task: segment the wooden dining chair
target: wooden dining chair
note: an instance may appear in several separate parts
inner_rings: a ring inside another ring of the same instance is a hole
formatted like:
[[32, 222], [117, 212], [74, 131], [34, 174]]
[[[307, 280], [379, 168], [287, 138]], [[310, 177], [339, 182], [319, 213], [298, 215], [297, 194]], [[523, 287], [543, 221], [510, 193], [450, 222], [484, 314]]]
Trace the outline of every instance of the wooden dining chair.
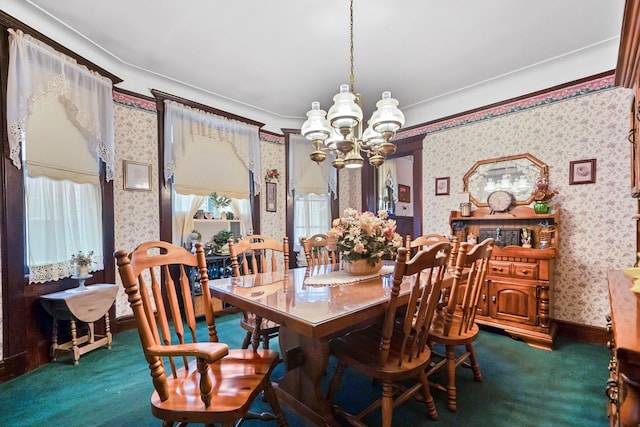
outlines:
[[[286, 235], [281, 242], [270, 237], [261, 235], [250, 235], [236, 243], [229, 238], [229, 249], [234, 277], [246, 275], [274, 271], [278, 271], [278, 264], [284, 270], [288, 269], [289, 257], [289, 250], [288, 239]], [[248, 348], [251, 343], [256, 350], [261, 342], [264, 349], [268, 349], [270, 340], [278, 336], [279, 324], [251, 313], [244, 312], [240, 323], [246, 334], [242, 344], [242, 348]]]
[[328, 265], [340, 263], [340, 257], [338, 252], [329, 246], [328, 236], [324, 234], [316, 234], [308, 238], [302, 238], [302, 244], [308, 268], [323, 265]]
[[[197, 242], [195, 254], [165, 242], [154, 241], [141, 244], [130, 254], [122, 250], [115, 253], [119, 273], [135, 319], [143, 351], [149, 366], [155, 390], [151, 397], [151, 413], [163, 421], [163, 426], [184, 425], [188, 423], [234, 425], [239, 420], [253, 418], [265, 420], [277, 419], [279, 426], [285, 426], [286, 422], [270, 380], [271, 374], [279, 359], [278, 352], [271, 350], [251, 350], [229, 349], [227, 345], [218, 341], [208, 284], [207, 268], [203, 246]], [[197, 342], [197, 327], [189, 281], [189, 268], [198, 268], [205, 304], [205, 314], [209, 341]], [[249, 411], [252, 402], [262, 391], [274, 414], [254, 414]]]
[[[391, 427], [392, 421], [393, 409], [420, 391], [430, 418], [437, 419], [437, 412], [430, 391], [426, 374], [431, 355], [428, 343], [428, 334], [430, 325], [439, 296], [451, 248], [450, 243], [439, 243], [424, 251], [419, 251], [409, 262], [407, 248], [399, 247], [393, 275], [393, 281], [383, 323], [356, 330], [330, 341], [330, 351], [339, 361], [329, 386], [327, 399], [333, 401], [345, 371], [349, 367], [354, 369], [382, 384], [381, 397], [358, 414], [351, 414], [336, 405], [336, 413], [343, 416], [351, 425], [363, 425], [363, 418], [380, 406], [382, 414], [382, 427]], [[403, 282], [410, 288], [410, 294], [407, 304], [400, 304], [399, 297], [400, 287]], [[408, 379], [418, 379], [417, 383], [409, 388], [396, 387], [399, 382]]]
[[415, 252], [423, 249], [427, 249], [435, 244], [444, 242], [449, 244], [450, 240], [446, 236], [439, 234], [434, 233], [430, 233], [418, 237], [413, 239], [411, 235], [407, 235], [405, 239], [405, 245], [408, 250]]
[[[435, 313], [429, 334], [429, 341], [433, 344], [445, 345], [446, 355], [436, 355], [442, 358], [429, 369], [428, 376], [446, 365], [447, 381], [446, 386], [435, 383], [431, 384], [436, 388], [447, 393], [448, 409], [455, 412], [457, 408], [455, 379], [457, 366], [461, 366], [472, 369], [475, 381], [482, 382], [482, 376], [473, 345], [479, 334], [479, 327], [475, 322], [478, 300], [485, 282], [489, 262], [494, 246], [494, 241], [491, 237], [474, 246], [464, 242], [460, 244], [453, 274], [453, 283], [448, 294], [446, 305]], [[459, 346], [465, 346], [465, 352], [457, 356], [454, 349]], [[468, 271], [467, 277], [463, 280], [463, 271]]]

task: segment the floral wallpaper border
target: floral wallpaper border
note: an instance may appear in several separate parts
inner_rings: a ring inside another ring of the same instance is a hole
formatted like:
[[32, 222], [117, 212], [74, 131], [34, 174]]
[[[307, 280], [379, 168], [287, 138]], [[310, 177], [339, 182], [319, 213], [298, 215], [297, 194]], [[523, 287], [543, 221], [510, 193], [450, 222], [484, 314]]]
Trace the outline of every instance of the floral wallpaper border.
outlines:
[[564, 101], [614, 87], [614, 74], [566, 87], [498, 106], [494, 108], [483, 109], [480, 111], [457, 117], [447, 120], [440, 121], [404, 131], [398, 132], [396, 139], [408, 138], [416, 135], [433, 133], [450, 129], [457, 127], [495, 118], [558, 102]]

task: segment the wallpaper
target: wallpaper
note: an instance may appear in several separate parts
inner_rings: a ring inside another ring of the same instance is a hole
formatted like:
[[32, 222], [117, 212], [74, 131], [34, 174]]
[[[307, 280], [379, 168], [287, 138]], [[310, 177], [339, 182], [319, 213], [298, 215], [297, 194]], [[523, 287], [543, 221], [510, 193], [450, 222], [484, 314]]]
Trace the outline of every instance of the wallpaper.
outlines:
[[[155, 109], [149, 109], [151, 105], [140, 105], [145, 101], [134, 102], [121, 96], [114, 98], [116, 102], [114, 110], [115, 118], [116, 175], [114, 183], [114, 227], [115, 251], [122, 250], [131, 251], [141, 242], [159, 239], [159, 219], [158, 208], [159, 202], [158, 181], [158, 154], [157, 131], [157, 117]], [[152, 175], [151, 191], [136, 191], [124, 190], [123, 160], [130, 160], [151, 165]], [[118, 273], [116, 271], [116, 283], [120, 286], [116, 300], [116, 317], [121, 317], [132, 313]]]
[[[261, 234], [279, 239], [283, 238], [286, 234], [286, 188], [287, 178], [285, 173], [286, 169], [285, 164], [285, 145], [261, 140], [260, 151], [261, 149], [261, 166], [264, 173], [268, 169], [277, 169], [281, 177], [277, 180], [276, 203], [276, 212], [266, 212], [266, 186], [263, 186], [263, 193], [260, 198], [261, 204]], [[264, 177], [262, 179], [264, 183]], [[290, 248], [292, 243], [290, 242]]]
[[[347, 169], [345, 168], [339, 171], [339, 186], [338, 190], [339, 196], [339, 215], [341, 216], [346, 208], [353, 208], [358, 210], [362, 210], [361, 178], [361, 169]], [[362, 167], [370, 167], [367, 163]]]
[[[512, 109], [509, 114], [493, 114], [485, 111], [483, 120], [475, 120], [453, 127], [428, 133], [423, 141], [423, 198], [424, 202], [423, 229], [427, 232], [449, 233], [448, 215], [450, 210], [457, 210], [463, 185], [462, 177], [477, 160], [525, 153], [529, 153], [549, 165], [551, 187], [559, 192], [550, 203], [560, 211], [559, 255], [556, 259], [554, 302], [552, 308], [552, 317], [565, 321], [602, 327], [606, 324], [605, 317], [609, 312], [606, 276], [606, 270], [629, 267], [635, 262], [636, 224], [632, 217], [637, 211], [637, 200], [630, 197], [630, 168], [629, 143], [627, 139], [631, 91], [620, 88], [577, 92], [580, 96], [568, 97], [560, 102], [541, 103], [529, 109]], [[595, 184], [569, 185], [569, 162], [583, 159], [597, 159]], [[435, 177], [448, 177], [452, 180], [450, 196], [435, 196]]]

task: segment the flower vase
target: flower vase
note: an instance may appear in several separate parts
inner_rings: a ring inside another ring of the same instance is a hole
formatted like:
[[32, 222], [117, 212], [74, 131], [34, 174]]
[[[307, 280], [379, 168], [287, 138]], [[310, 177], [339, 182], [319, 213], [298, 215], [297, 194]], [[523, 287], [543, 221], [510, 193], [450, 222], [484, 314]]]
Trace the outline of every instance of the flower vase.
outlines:
[[547, 214], [549, 211], [549, 206], [548, 202], [540, 201], [535, 201], [534, 208], [534, 212], [537, 214]]
[[76, 266], [76, 276], [79, 278], [85, 278], [89, 276], [89, 266], [87, 265], [80, 265]]
[[382, 267], [382, 259], [378, 258], [377, 262], [373, 265], [366, 259], [352, 260], [354, 261], [343, 260], [343, 270], [349, 274], [356, 276], [371, 275], [376, 274]]

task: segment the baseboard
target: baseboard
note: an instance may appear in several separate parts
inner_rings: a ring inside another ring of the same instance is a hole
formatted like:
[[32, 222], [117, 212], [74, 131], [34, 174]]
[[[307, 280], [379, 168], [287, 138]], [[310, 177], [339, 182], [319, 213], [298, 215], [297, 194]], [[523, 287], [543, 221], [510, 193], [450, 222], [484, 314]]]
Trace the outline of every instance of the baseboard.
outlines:
[[131, 315], [123, 316], [116, 319], [116, 330], [117, 332], [121, 332], [137, 328], [136, 324], [135, 319], [132, 314]]
[[600, 344], [605, 345], [611, 339], [605, 328], [586, 325], [566, 321], [554, 320], [558, 327], [557, 332], [558, 336], [566, 337], [573, 340], [596, 344]]

